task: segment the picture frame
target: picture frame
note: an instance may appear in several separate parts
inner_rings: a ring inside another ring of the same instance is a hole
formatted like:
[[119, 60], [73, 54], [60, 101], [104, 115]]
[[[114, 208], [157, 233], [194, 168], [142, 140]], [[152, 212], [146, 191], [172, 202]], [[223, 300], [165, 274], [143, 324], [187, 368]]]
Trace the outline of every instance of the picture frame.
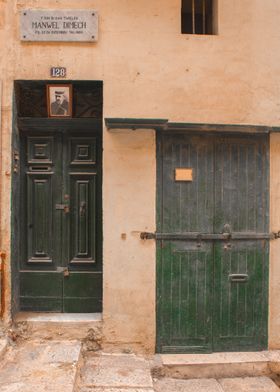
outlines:
[[67, 118], [72, 117], [72, 86], [71, 84], [47, 84], [47, 103], [48, 117], [53, 118]]

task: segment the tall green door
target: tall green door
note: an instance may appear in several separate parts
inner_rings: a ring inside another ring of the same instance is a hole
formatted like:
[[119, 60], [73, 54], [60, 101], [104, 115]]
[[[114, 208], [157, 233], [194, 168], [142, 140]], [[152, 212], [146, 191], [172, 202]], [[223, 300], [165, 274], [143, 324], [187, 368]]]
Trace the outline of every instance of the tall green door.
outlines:
[[157, 352], [182, 352], [243, 351], [261, 350], [267, 345], [268, 238], [268, 148], [267, 137], [261, 135], [217, 137], [212, 135], [162, 134], [158, 138], [158, 226], [156, 235], [157, 249]]
[[102, 232], [101, 227], [101, 142], [99, 134], [76, 132], [56, 132], [24, 133], [21, 138], [20, 161], [21, 193], [20, 218], [21, 222], [20, 253], [20, 309], [26, 311], [81, 312], [99, 312], [102, 308], [102, 274], [101, 251]]

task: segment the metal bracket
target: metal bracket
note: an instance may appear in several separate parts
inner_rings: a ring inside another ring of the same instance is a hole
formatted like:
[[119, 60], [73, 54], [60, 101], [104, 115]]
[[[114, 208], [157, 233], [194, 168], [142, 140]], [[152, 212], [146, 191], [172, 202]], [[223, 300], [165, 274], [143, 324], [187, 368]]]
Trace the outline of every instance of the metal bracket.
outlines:
[[143, 240], [152, 239], [156, 239], [156, 235], [155, 233], [147, 232], [141, 232], [140, 234], [140, 238]]
[[271, 239], [279, 239], [280, 237], [280, 230], [277, 232], [272, 232], [271, 235]]

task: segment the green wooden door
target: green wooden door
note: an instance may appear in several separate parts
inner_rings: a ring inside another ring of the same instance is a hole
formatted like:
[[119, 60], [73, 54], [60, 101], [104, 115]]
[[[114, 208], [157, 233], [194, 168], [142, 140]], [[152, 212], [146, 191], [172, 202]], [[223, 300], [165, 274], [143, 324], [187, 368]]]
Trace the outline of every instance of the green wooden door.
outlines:
[[20, 285], [20, 309], [26, 311], [83, 312], [99, 312], [102, 308], [102, 278], [101, 245], [102, 238], [101, 223], [101, 150], [99, 134], [50, 132], [38, 134], [34, 133], [22, 135], [20, 155], [21, 192]]
[[[220, 137], [209, 135], [161, 134], [158, 138], [158, 210], [157, 245], [157, 351], [162, 352], [196, 352], [258, 350], [266, 348], [267, 334], [268, 204], [268, 177], [267, 140], [265, 136]], [[179, 168], [183, 169], [183, 176], [178, 176]]]

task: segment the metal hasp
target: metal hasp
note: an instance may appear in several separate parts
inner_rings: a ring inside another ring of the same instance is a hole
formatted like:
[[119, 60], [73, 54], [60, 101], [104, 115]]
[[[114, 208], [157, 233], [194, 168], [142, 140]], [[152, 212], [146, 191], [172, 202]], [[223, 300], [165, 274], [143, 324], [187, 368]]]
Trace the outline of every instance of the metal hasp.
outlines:
[[70, 272], [68, 267], [57, 267], [56, 270], [58, 272], [62, 272], [64, 277], [68, 277], [70, 276]]

